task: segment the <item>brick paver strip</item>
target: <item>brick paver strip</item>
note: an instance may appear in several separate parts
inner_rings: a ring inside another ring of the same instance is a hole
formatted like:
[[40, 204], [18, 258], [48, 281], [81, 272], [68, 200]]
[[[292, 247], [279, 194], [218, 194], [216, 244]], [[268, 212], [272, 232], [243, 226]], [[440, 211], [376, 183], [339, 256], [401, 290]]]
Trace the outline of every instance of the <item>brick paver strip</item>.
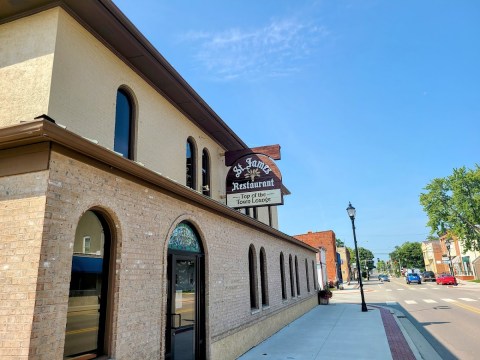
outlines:
[[390, 311], [384, 308], [374, 306], [381, 311], [381, 315], [387, 338], [391, 352], [393, 360], [414, 360], [416, 359], [405, 338], [395, 319], [393, 314], [390, 313]]

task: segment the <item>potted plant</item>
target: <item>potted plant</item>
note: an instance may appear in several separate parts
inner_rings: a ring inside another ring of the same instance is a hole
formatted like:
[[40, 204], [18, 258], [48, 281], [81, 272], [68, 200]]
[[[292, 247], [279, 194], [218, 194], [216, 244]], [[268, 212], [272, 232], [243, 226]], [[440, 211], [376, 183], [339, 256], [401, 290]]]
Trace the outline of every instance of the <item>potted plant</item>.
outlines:
[[319, 304], [327, 304], [329, 303], [329, 299], [331, 298], [333, 294], [332, 293], [328, 287], [323, 288], [325, 289], [319, 291], [318, 294], [318, 298]]

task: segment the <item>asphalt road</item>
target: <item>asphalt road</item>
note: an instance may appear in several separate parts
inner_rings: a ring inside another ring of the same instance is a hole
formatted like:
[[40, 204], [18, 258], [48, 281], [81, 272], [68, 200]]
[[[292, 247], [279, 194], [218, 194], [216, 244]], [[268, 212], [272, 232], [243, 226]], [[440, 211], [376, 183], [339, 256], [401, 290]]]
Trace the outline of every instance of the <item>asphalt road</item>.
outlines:
[[[442, 359], [458, 359], [467, 360], [480, 358], [480, 284], [471, 284], [454, 286], [438, 285], [434, 283], [411, 284], [407, 285], [404, 278], [394, 278], [389, 282], [382, 283], [376, 279], [364, 282], [364, 293], [367, 304], [387, 306], [403, 313], [410, 322], [418, 331], [416, 337], [419, 332], [423, 336]], [[351, 302], [356, 303], [360, 302], [360, 295], [358, 290], [342, 290], [334, 292], [334, 300], [340, 302]]]

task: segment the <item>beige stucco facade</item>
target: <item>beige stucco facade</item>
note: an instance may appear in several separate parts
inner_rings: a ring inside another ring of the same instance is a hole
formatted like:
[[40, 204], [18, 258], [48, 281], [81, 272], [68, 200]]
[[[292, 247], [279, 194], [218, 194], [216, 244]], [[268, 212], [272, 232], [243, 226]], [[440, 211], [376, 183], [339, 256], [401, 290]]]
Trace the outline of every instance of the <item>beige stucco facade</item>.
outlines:
[[[88, 138], [109, 149], [113, 149], [117, 89], [127, 88], [135, 103], [135, 161], [180, 183], [185, 185], [185, 143], [187, 138], [193, 139], [197, 149], [197, 169], [201, 168], [201, 154], [203, 149], [208, 149], [211, 165], [211, 198], [225, 203], [225, 178], [229, 168], [225, 166], [224, 157], [225, 149], [208, 134], [193, 123], [173, 105], [156, 89], [128, 65], [128, 59], [122, 59], [69, 15], [65, 10], [57, 7], [1, 25], [1, 36], [5, 41], [1, 60], [0, 83], [6, 95], [1, 97], [0, 103], [6, 111], [0, 114], [0, 125], [7, 126], [30, 120], [39, 115], [47, 114], [69, 130]], [[265, 208], [258, 208], [258, 219], [266, 224], [270, 220]], [[277, 211], [272, 207], [272, 226], [278, 228]], [[201, 174], [197, 171], [197, 184], [201, 183]], [[22, 48], [15, 44], [28, 44]], [[32, 42], [36, 46], [28, 46]]]

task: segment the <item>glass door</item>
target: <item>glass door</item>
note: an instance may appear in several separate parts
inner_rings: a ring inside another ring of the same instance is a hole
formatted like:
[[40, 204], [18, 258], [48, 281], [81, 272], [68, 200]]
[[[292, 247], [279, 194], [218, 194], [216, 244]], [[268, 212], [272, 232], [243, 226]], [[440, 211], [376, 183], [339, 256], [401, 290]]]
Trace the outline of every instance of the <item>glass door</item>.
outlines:
[[167, 322], [167, 356], [173, 360], [184, 360], [195, 359], [196, 340], [197, 298], [197, 264], [195, 256], [182, 256], [173, 254], [169, 256], [169, 290]]

